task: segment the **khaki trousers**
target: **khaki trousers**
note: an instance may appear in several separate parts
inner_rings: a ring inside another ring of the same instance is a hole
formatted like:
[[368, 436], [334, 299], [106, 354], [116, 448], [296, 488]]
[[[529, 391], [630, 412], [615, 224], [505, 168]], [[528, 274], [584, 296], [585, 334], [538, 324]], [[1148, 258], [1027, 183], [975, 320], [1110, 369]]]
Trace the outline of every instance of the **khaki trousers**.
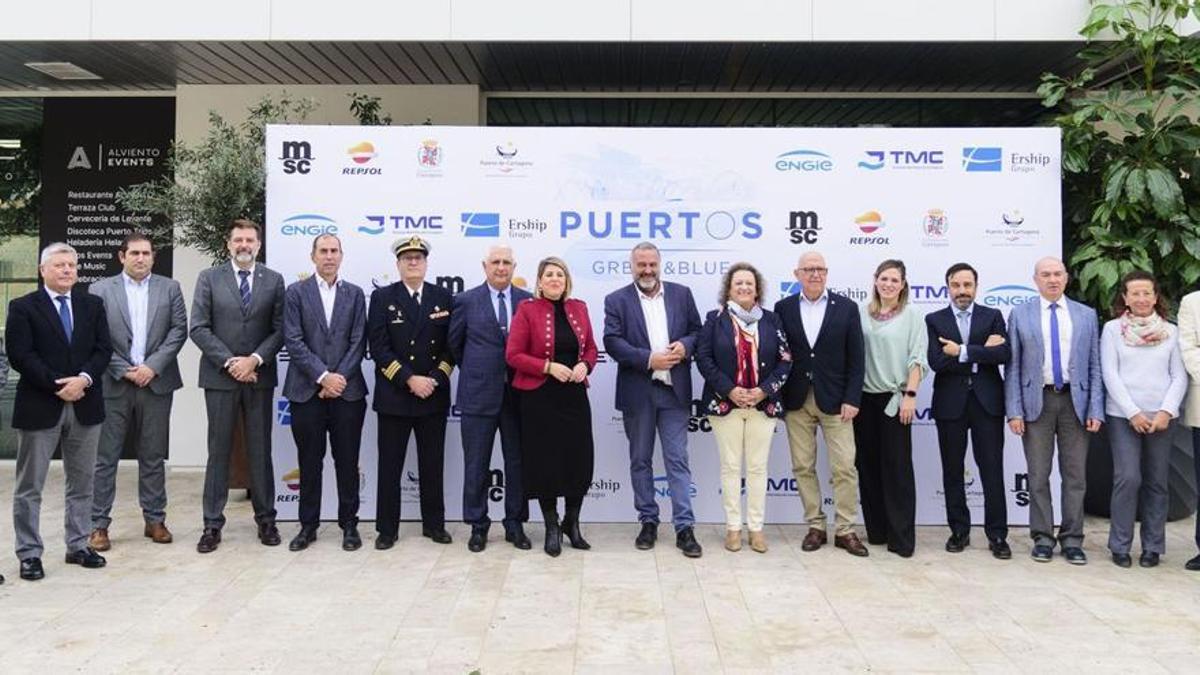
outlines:
[[764, 521], [768, 458], [776, 420], [755, 409], [735, 409], [724, 416], [708, 416], [717, 445], [720, 461], [720, 474], [723, 505], [726, 516], [728, 530], [740, 530], [742, 526], [741, 496], [742, 488], [742, 464], [745, 460], [746, 523], [749, 530], [755, 532], [762, 530]]
[[817, 452], [816, 429], [821, 428], [829, 454], [835, 506], [835, 534], [839, 536], [852, 533], [857, 516], [858, 500], [858, 478], [855, 462], [856, 449], [852, 422], [843, 422], [839, 415], [826, 414], [817, 407], [814, 394], [811, 388], [802, 408], [787, 412], [785, 418], [794, 475], [805, 512], [805, 517], [810, 528], [826, 531], [826, 518], [822, 509], [823, 499], [816, 470]]

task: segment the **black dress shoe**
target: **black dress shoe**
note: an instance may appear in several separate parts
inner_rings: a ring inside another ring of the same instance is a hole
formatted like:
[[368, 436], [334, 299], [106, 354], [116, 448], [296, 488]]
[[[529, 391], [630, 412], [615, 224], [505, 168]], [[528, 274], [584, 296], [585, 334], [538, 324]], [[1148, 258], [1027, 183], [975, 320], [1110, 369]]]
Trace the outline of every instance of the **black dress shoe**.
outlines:
[[351, 525], [343, 528], [342, 549], [346, 551], [354, 551], [360, 549], [362, 545], [362, 539], [355, 525]]
[[952, 553], [961, 553], [964, 549], [970, 545], [970, 541], [969, 534], [961, 536], [951, 534], [947, 540], [945, 546], [945, 551]]
[[1130, 555], [1126, 553], [1114, 553], [1111, 554], [1112, 562], [1119, 567], [1124, 568], [1130, 568], [1132, 565], [1132, 559]]
[[309, 545], [317, 540], [317, 527], [310, 527], [302, 526], [300, 530], [290, 542], [288, 547], [290, 551], [296, 552], [306, 549]]
[[65, 557], [65, 563], [79, 565], [85, 568], [92, 569], [98, 569], [106, 566], [106, 559], [93, 549], [89, 547], [76, 551], [67, 553]]
[[0, 585], [3, 585], [5, 580], [2, 574], [0, 574]]
[[1002, 560], [1007, 560], [1012, 558], [1012, 552], [1008, 543], [1004, 540], [995, 541], [989, 542], [989, 550], [991, 551], [994, 558]]
[[205, 528], [197, 544], [197, 551], [203, 554], [215, 551], [218, 547], [221, 541], [221, 530], [213, 528]]
[[1068, 563], [1075, 565], [1087, 565], [1087, 558], [1082, 548], [1078, 547], [1064, 547], [1062, 553]]
[[487, 543], [487, 530], [479, 529], [473, 529], [468, 542], [468, 550], [472, 552], [481, 552], [485, 550]]
[[689, 527], [685, 527], [677, 533], [677, 538], [676, 545], [683, 553], [685, 557], [694, 558], [698, 558], [702, 556], [702, 547], [695, 538], [693, 528]]
[[1034, 545], [1031, 551], [1031, 557], [1034, 561], [1041, 562], [1051, 562], [1053, 555], [1053, 549], [1050, 545], [1039, 544], [1038, 545]]
[[20, 561], [20, 575], [21, 579], [29, 581], [39, 580], [45, 577], [44, 570], [40, 558], [33, 557], [25, 559]]
[[901, 549], [888, 545], [886, 550], [893, 553], [902, 558], [911, 558], [914, 554], [914, 549]]
[[391, 549], [397, 541], [398, 537], [395, 535], [378, 534], [373, 547], [377, 550], [384, 550]]
[[522, 525], [518, 524], [516, 526], [506, 530], [505, 541], [514, 545], [517, 549], [524, 550], [530, 550], [532, 547], [531, 541], [524, 531]]
[[282, 540], [276, 524], [271, 521], [258, 524], [258, 538], [263, 545], [270, 546], [276, 546], [280, 544]]
[[444, 528], [423, 528], [422, 535], [425, 537], [430, 539], [436, 543], [443, 544], [449, 544], [453, 542], [450, 534]]
[[638, 550], [650, 550], [655, 546], [657, 535], [658, 523], [652, 522], [643, 522], [639, 533], [635, 540], [635, 545]]
[[1185, 569], [1191, 571], [1200, 571], [1200, 554], [1185, 562]]
[[1139, 566], [1143, 568], [1149, 568], [1158, 567], [1160, 560], [1160, 554], [1152, 552], [1143, 552], [1139, 558]]

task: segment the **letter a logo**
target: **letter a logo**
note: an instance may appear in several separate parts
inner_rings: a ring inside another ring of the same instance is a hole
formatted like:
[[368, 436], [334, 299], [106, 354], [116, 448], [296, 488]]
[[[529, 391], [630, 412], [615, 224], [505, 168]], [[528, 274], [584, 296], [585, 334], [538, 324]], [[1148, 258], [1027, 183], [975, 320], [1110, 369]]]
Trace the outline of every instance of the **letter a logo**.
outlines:
[[83, 147], [78, 145], [72, 154], [68, 164], [68, 170], [83, 168], [84, 169], [92, 169], [92, 165]]

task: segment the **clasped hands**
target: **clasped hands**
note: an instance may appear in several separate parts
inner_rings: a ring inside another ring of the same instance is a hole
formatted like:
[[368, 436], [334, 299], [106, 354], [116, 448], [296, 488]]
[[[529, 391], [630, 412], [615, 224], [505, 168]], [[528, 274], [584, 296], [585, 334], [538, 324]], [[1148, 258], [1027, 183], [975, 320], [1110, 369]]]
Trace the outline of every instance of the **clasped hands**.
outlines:
[[226, 368], [230, 376], [239, 382], [252, 384], [257, 382], [257, 373], [258, 361], [252, 356], [232, 357], [227, 363]]
[[1129, 418], [1129, 424], [1137, 433], [1144, 434], [1149, 434], [1158, 432], [1167, 429], [1171, 418], [1169, 413], [1160, 410], [1151, 418], [1142, 412], [1138, 412]]
[[766, 393], [759, 387], [747, 388], [736, 386], [729, 393], [728, 397], [738, 408], [753, 408], [760, 402], [766, 398]]
[[687, 358], [686, 349], [681, 342], [676, 341], [667, 346], [666, 350], [652, 353], [650, 359], [650, 369], [655, 371], [660, 370], [669, 370]]
[[88, 379], [80, 375], [56, 379], [55, 383], [62, 386], [54, 393], [62, 400], [66, 402], [75, 402], [82, 398], [88, 385]]
[[147, 386], [158, 374], [150, 367], [143, 364], [136, 366], [132, 366], [127, 369], [124, 375], [124, 379], [128, 380], [138, 387], [143, 388]]
[[[943, 353], [948, 356], [957, 358], [960, 354], [962, 348], [961, 344], [940, 336], [938, 339], [942, 346]], [[1004, 337], [998, 334], [990, 334], [984, 344], [983, 347], [993, 347], [1003, 345], [1006, 341]]]
[[321, 380], [320, 384], [321, 388], [318, 393], [318, 397], [324, 399], [330, 399], [339, 398], [344, 391], [347, 385], [347, 381], [344, 376], [333, 372], [327, 372]]
[[572, 368], [556, 362], [551, 362], [548, 366], [547, 374], [553, 377], [558, 381], [564, 383], [568, 382], [579, 383], [584, 381], [588, 373], [586, 363], [581, 361]]

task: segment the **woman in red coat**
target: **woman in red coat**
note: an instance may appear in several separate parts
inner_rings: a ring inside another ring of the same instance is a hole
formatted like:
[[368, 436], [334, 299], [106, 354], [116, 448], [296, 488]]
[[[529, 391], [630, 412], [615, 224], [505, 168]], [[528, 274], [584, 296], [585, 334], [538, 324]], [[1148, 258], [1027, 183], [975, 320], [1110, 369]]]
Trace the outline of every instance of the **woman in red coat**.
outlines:
[[[521, 391], [520, 406], [522, 449], [522, 475], [526, 498], [539, 500], [545, 523], [545, 552], [552, 556], [560, 555], [563, 533], [576, 549], [591, 548], [580, 532], [579, 518], [582, 502], [592, 482], [594, 455], [590, 407], [587, 396], [587, 377], [597, 362], [597, 349], [585, 303], [570, 297], [571, 279], [565, 262], [553, 256], [539, 262], [534, 298], [521, 303], [516, 310], [506, 348], [507, 363], [515, 370], [512, 382], [514, 388]], [[560, 526], [557, 510], [557, 499], [565, 497], [565, 512]]]

